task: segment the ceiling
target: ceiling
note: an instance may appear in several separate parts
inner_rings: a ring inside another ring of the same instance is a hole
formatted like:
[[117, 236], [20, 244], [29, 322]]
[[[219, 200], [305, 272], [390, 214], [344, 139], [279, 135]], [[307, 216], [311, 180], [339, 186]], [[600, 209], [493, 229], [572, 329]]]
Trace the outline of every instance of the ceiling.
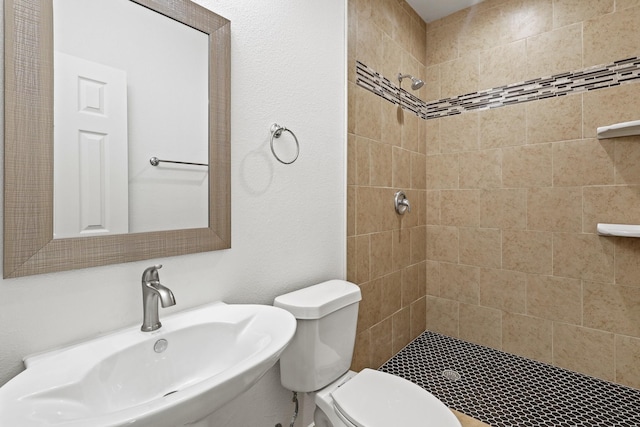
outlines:
[[406, 0], [409, 4], [422, 18], [425, 22], [429, 22], [433, 21], [470, 6], [481, 2], [483, 0]]

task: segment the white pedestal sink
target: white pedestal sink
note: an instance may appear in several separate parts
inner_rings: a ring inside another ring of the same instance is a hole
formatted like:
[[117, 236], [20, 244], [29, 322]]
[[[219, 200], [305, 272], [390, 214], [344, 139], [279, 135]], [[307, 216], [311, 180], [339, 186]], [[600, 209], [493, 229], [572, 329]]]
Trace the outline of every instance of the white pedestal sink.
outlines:
[[129, 426], [170, 427], [187, 425], [201, 420], [254, 385], [276, 362], [295, 332], [296, 324], [294, 317], [285, 310], [265, 305], [233, 305], [218, 302], [165, 317], [162, 328], [153, 332], [141, 332], [137, 326], [72, 346], [26, 358], [25, 363], [27, 369], [0, 388], [0, 426], [30, 427], [35, 426], [68, 426], [101, 427]]

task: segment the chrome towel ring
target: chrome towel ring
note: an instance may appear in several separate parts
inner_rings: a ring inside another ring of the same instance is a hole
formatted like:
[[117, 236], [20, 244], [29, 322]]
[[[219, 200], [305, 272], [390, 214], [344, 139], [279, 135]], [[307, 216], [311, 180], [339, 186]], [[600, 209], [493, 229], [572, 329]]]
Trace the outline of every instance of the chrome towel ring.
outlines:
[[[299, 155], [300, 151], [299, 143], [297, 138], [295, 134], [291, 130], [277, 124], [273, 123], [270, 129], [271, 133], [270, 145], [272, 153], [276, 159], [280, 162], [284, 164], [290, 164], [296, 161]], [[292, 160], [288, 161], [283, 161], [276, 153], [274, 149], [274, 138], [279, 138], [285, 131], [290, 133], [294, 139], [296, 146], [296, 155]]]

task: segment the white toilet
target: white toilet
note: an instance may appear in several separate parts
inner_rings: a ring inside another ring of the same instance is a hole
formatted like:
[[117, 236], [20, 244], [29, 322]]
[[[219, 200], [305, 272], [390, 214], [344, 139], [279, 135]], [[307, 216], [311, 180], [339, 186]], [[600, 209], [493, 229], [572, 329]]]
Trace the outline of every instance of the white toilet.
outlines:
[[297, 330], [291, 342], [282, 354], [280, 359], [281, 383], [287, 389], [298, 392], [315, 392], [314, 427], [461, 427], [460, 423], [448, 408], [434, 396], [414, 383], [393, 375], [365, 368], [360, 374], [349, 370], [355, 341], [358, 307], [361, 296], [359, 287], [352, 283], [340, 280], [332, 280], [276, 297], [273, 305], [285, 309], [292, 313], [297, 319]]

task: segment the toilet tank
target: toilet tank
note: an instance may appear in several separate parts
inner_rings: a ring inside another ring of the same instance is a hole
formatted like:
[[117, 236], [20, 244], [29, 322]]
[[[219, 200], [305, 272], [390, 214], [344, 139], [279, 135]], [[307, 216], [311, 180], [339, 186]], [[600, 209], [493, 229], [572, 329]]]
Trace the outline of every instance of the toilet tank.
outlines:
[[307, 392], [319, 390], [337, 379], [349, 369], [353, 354], [356, 332], [358, 312], [358, 304], [361, 299], [360, 288], [355, 284], [341, 280], [331, 280], [276, 297], [274, 301], [274, 306], [282, 308], [292, 313], [297, 320], [297, 328], [294, 337], [282, 354], [280, 360], [281, 384], [290, 391]]

